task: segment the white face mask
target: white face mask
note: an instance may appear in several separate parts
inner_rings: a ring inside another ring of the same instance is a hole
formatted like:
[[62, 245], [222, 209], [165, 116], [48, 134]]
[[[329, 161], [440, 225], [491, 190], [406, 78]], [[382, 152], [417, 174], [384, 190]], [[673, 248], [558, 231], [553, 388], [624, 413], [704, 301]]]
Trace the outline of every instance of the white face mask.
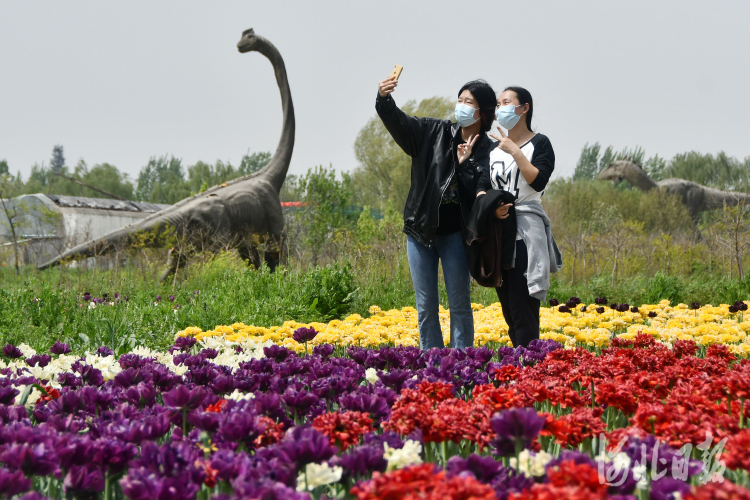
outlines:
[[498, 122], [501, 126], [507, 130], [513, 129], [519, 121], [522, 115], [517, 115], [514, 109], [523, 105], [513, 105], [511, 104], [498, 107], [496, 111], [496, 117]]
[[478, 118], [474, 118], [474, 114], [477, 110], [477, 109], [462, 103], [457, 103], [455, 110], [455, 115], [457, 122], [460, 127], [467, 127], [472, 125], [477, 122]]

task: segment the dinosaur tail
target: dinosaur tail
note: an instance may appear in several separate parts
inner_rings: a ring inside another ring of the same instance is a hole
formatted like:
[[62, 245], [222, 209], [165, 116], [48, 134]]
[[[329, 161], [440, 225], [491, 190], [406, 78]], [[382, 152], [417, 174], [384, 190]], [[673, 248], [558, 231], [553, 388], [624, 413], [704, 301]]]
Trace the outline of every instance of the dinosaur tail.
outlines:
[[169, 224], [163, 217], [142, 219], [137, 223], [117, 229], [100, 237], [72, 247], [58, 256], [38, 266], [37, 270], [44, 270], [67, 262], [81, 260], [86, 258], [105, 255], [134, 241], [136, 234], [140, 233], [144, 235], [143, 240], [144, 246], [153, 246], [164, 233]]

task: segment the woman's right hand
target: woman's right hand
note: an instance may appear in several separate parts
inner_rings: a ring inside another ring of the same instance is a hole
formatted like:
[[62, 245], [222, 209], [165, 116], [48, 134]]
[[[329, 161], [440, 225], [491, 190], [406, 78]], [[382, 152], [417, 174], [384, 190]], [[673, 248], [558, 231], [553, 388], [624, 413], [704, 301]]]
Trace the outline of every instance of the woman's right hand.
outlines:
[[389, 76], [386, 80], [379, 82], [379, 93], [380, 97], [385, 98], [389, 94], [393, 92], [398, 83], [398, 81], [393, 76]]
[[508, 211], [512, 204], [502, 204], [495, 210], [495, 214], [496, 218], [501, 219], [506, 219], [509, 215]]

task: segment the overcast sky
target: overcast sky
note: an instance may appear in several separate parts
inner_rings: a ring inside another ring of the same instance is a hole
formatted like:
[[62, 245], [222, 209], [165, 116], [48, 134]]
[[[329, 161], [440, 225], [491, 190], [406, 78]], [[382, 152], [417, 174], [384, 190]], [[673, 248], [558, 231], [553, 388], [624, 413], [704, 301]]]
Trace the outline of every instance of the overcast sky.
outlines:
[[275, 44], [286, 62], [296, 113], [297, 135], [290, 173], [299, 174], [320, 163], [348, 171], [357, 166], [352, 147], [358, 131], [373, 114], [377, 82], [387, 76], [395, 63], [405, 66], [395, 97], [397, 103], [439, 95], [454, 97], [463, 82], [482, 77], [498, 89], [511, 84], [527, 87], [535, 98], [534, 129], [549, 136], [557, 154], [556, 175], [571, 176], [582, 145], [595, 142], [620, 148], [641, 145], [649, 156], [656, 153], [667, 158], [690, 149], [712, 154], [722, 151], [739, 158], [750, 156], [750, 55], [750, 1], [606, 1], [370, 2], [199, 1], [162, 2], [129, 0], [125, 2], [77, 1], [3, 2], [0, 8], [0, 158], [27, 177], [33, 163], [49, 162], [53, 145], [63, 144], [68, 166], [82, 158], [90, 165], [108, 161], [135, 178], [152, 155], [172, 154], [189, 164], [220, 159], [236, 164], [247, 151], [275, 151], [281, 128], [280, 98], [269, 62], [258, 53], [239, 54], [235, 46], [243, 30], [251, 28]]

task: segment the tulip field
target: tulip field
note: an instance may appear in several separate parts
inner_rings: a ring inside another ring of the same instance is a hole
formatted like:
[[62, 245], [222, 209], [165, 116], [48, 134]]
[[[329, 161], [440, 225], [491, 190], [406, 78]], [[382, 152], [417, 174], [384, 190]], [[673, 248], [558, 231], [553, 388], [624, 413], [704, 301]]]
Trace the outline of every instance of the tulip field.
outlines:
[[[373, 305], [367, 318], [356, 314], [325, 323], [286, 322], [279, 326], [220, 325], [208, 331], [188, 324], [175, 333], [173, 345], [163, 352], [140, 346], [118, 356], [109, 346], [76, 353], [60, 340], [44, 353], [24, 343], [4, 345], [0, 365], [0, 499], [197, 499], [201, 500], [346, 498], [363, 500], [430, 499], [499, 499], [504, 500], [611, 499], [623, 500], [750, 499], [750, 403], [750, 318], [746, 302], [717, 305], [656, 303], [637, 306], [611, 303], [602, 296], [589, 305], [573, 298], [541, 308], [541, 339], [526, 347], [511, 348], [500, 306], [475, 304], [475, 346], [464, 350], [442, 349], [419, 351], [416, 311], [410, 307], [385, 311]], [[447, 343], [449, 311], [440, 312]]]

